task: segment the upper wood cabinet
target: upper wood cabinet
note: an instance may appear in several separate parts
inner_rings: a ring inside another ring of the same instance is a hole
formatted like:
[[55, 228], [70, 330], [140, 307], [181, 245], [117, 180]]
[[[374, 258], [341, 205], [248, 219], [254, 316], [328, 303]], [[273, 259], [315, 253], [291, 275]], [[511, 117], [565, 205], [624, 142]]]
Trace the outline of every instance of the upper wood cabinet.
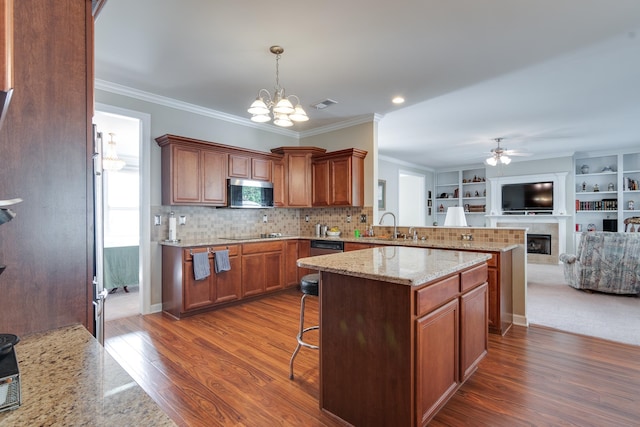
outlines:
[[272, 160], [236, 154], [229, 154], [229, 166], [228, 173], [229, 177], [249, 179], [265, 181], [271, 181], [272, 176], [271, 165]]
[[284, 162], [285, 160], [281, 159], [272, 161], [272, 175], [274, 202], [274, 207], [285, 207], [288, 196], [288, 189], [286, 177], [286, 170]]
[[364, 206], [364, 158], [368, 155], [366, 151], [353, 148], [328, 153], [314, 159], [313, 188], [313, 206]]
[[315, 147], [280, 147], [270, 150], [275, 153], [284, 155], [285, 174], [287, 183], [286, 206], [291, 207], [312, 207], [312, 160], [314, 156], [324, 154], [326, 150]]
[[162, 205], [186, 205], [225, 206], [227, 202], [226, 182], [228, 154], [224, 152], [215, 150], [202, 145], [194, 144], [184, 144], [176, 141], [172, 141], [171, 137], [165, 135], [156, 139], [162, 150]]

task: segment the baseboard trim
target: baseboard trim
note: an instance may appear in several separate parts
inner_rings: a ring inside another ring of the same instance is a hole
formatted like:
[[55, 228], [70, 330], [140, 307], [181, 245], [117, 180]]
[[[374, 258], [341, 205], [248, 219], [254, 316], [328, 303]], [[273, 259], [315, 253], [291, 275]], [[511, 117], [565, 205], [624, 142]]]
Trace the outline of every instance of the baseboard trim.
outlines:
[[150, 307], [150, 313], [157, 313], [162, 311], [162, 303], [157, 303], [159, 304], [152, 304]]
[[526, 316], [518, 315], [513, 314], [513, 322], [515, 325], [527, 327], [529, 326]]

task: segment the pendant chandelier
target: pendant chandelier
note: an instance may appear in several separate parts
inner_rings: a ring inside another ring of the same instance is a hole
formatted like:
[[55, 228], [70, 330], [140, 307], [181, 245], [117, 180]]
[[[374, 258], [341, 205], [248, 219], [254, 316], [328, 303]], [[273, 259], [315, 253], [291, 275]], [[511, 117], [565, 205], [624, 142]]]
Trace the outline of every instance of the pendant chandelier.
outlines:
[[117, 157], [116, 144], [113, 140], [114, 133], [109, 133], [110, 137], [110, 141], [109, 141], [102, 159], [102, 165], [104, 170], [112, 171], [116, 171], [120, 170], [125, 166], [125, 162]]
[[[279, 79], [279, 60], [284, 50], [281, 46], [270, 46], [270, 52], [276, 55], [276, 85], [272, 96], [267, 89], [260, 89], [257, 97], [248, 110], [252, 115], [251, 120], [260, 123], [268, 122], [273, 118], [275, 125], [286, 127], [292, 126], [294, 122], [301, 122], [309, 120], [308, 116], [300, 104], [300, 100], [297, 96], [293, 95], [286, 96], [284, 88], [280, 86]], [[295, 98], [295, 104], [291, 103]]]

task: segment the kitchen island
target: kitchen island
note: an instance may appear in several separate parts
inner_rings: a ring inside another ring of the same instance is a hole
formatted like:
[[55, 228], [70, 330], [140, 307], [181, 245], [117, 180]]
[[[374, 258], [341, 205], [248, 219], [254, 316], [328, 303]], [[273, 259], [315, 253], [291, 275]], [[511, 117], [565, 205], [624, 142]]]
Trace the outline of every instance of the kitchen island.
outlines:
[[24, 337], [15, 347], [19, 365], [22, 403], [17, 409], [0, 413], [0, 425], [5, 426], [146, 426], [168, 427], [176, 425], [145, 392], [104, 349], [92, 335], [80, 324]]
[[354, 425], [378, 425], [415, 426], [426, 425], [437, 412], [476, 369], [487, 350], [487, 261], [491, 255], [472, 252], [390, 246], [298, 259], [298, 266], [320, 271], [320, 408]]

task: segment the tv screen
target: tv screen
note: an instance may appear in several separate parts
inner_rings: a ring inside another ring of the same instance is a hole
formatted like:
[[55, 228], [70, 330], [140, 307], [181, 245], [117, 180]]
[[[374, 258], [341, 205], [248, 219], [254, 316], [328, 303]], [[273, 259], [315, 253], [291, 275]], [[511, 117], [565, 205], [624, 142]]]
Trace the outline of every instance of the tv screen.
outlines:
[[508, 184], [502, 185], [502, 211], [549, 211], [553, 210], [553, 182], [539, 182], [537, 183], [528, 183]]

